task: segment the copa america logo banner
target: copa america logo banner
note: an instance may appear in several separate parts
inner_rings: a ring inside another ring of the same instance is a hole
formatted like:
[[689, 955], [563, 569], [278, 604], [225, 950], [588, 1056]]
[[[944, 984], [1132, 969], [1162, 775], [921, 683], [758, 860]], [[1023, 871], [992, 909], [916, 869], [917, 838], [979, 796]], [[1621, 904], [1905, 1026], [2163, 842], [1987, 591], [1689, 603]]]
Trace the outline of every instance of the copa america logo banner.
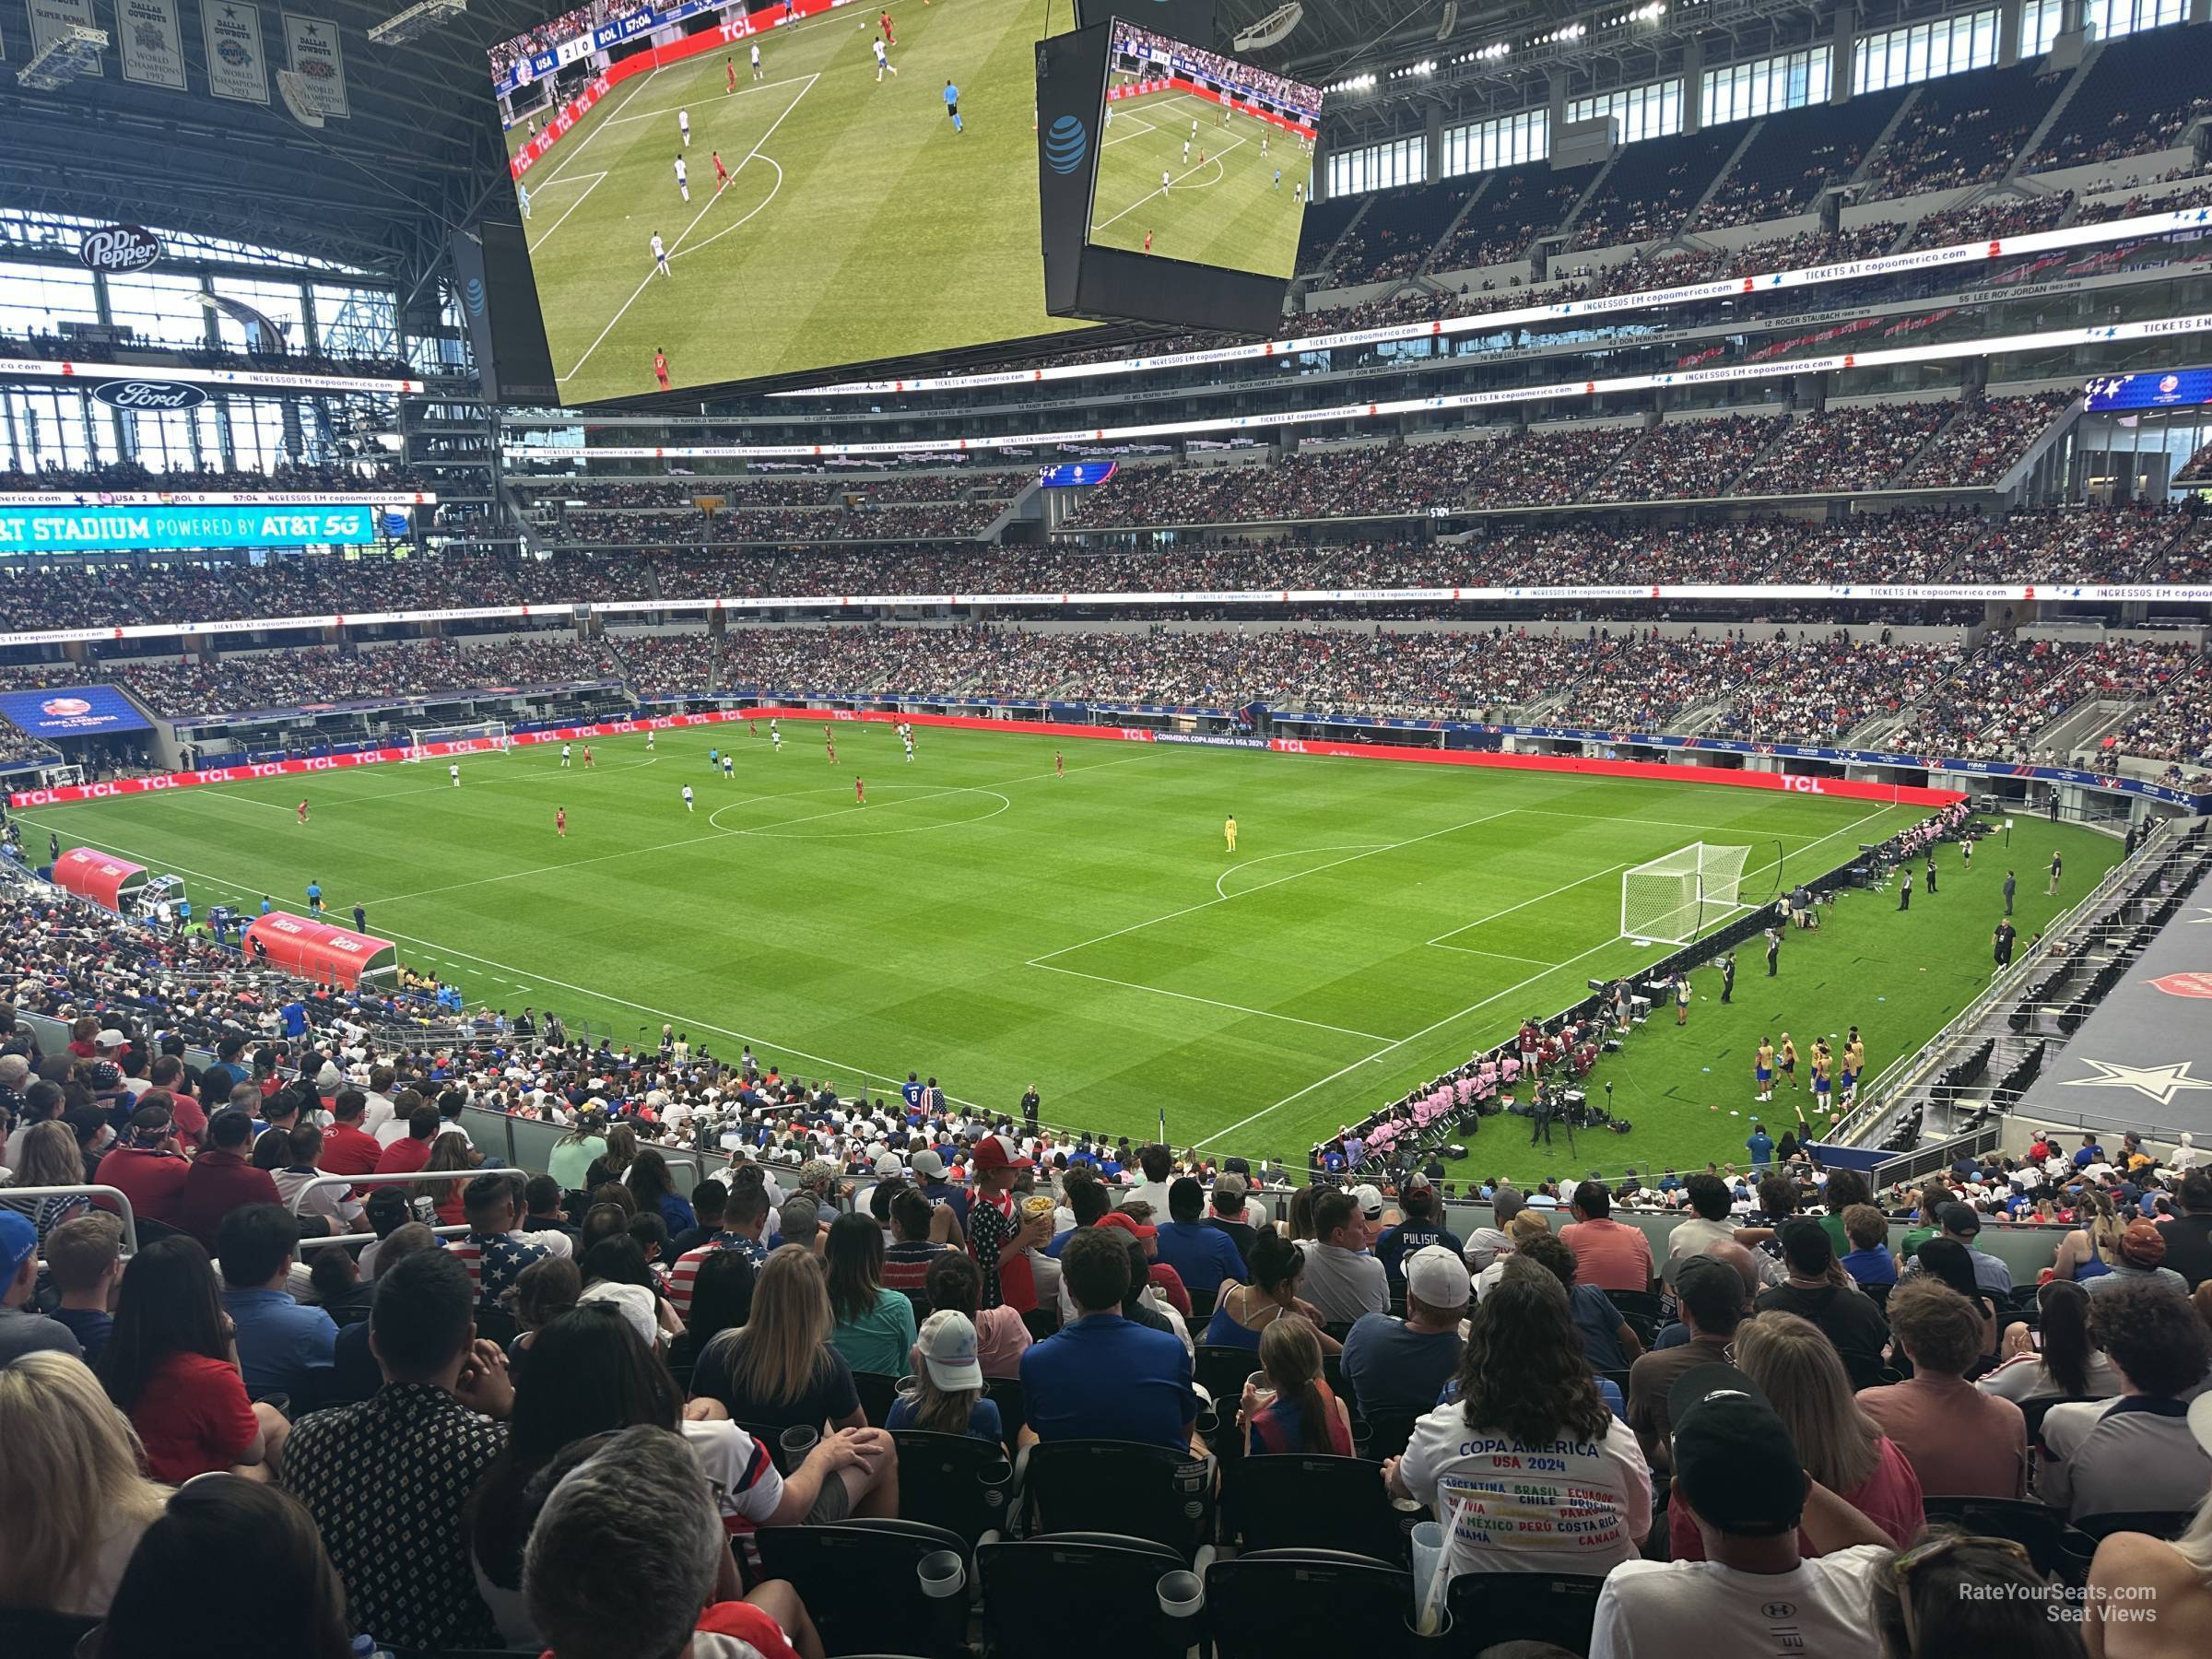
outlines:
[[121, 690], [110, 686], [97, 685], [57, 689], [0, 693], [0, 715], [24, 732], [40, 736], [76, 736], [111, 732], [146, 730], [149, 725]]
[[163, 253], [162, 241], [152, 232], [136, 225], [114, 224], [87, 231], [80, 240], [78, 253], [80, 263], [88, 270], [110, 275], [142, 272], [158, 263]]

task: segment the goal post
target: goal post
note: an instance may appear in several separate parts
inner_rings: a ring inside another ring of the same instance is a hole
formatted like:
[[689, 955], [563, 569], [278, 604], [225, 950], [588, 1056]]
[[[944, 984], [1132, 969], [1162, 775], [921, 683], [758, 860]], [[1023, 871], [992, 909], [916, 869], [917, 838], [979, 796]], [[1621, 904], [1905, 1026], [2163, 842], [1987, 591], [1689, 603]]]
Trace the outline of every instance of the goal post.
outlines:
[[465, 754], [486, 758], [504, 757], [511, 746], [511, 735], [506, 722], [494, 720], [453, 725], [408, 729], [403, 761], [412, 763]]
[[1630, 868], [1622, 875], [1620, 936], [1650, 942], [1677, 945], [1689, 943], [1707, 924], [1725, 919], [1741, 908], [1741, 879], [1750, 847], [1699, 842]]

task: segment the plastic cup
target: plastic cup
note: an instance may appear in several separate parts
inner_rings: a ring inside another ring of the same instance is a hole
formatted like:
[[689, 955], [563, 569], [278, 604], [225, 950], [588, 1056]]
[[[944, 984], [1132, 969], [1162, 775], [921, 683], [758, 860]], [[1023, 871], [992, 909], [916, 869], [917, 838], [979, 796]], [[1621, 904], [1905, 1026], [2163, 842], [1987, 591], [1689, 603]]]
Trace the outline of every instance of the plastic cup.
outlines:
[[927, 1597], [940, 1600], [959, 1594], [965, 1587], [964, 1565], [959, 1555], [952, 1550], [938, 1550], [924, 1556], [917, 1564], [917, 1576], [922, 1593]]
[[809, 1426], [798, 1425], [785, 1429], [779, 1438], [780, 1447], [785, 1460], [785, 1472], [798, 1468], [820, 1441], [820, 1431]]
[[1425, 1521], [1414, 1526], [1410, 1534], [1411, 1558], [1414, 1589], [1418, 1604], [1426, 1600], [1428, 1589], [1435, 1577], [1445, 1544], [1443, 1526], [1439, 1521]]
[[1169, 1618], [1180, 1620], [1196, 1617], [1204, 1608], [1204, 1583], [1194, 1572], [1178, 1570], [1164, 1574], [1158, 1582], [1158, 1597], [1160, 1609]]
[[1255, 1410], [1263, 1409], [1274, 1402], [1277, 1396], [1277, 1391], [1264, 1371], [1256, 1371], [1248, 1376], [1246, 1387], [1253, 1392]]

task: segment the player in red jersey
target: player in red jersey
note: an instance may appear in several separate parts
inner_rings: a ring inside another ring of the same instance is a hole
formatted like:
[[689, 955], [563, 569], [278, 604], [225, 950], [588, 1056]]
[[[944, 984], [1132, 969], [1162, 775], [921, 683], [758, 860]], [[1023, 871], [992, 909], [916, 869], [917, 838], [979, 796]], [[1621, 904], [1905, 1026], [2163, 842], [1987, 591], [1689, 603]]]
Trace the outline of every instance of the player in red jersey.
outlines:
[[667, 362], [664, 350], [656, 347], [653, 359], [653, 371], [660, 388], [665, 391], [669, 388], [670, 383]]
[[727, 92], [734, 94], [736, 90], [734, 58], [725, 58], [725, 73]]
[[717, 150], [711, 153], [717, 182], [716, 186], [718, 195], [726, 187], [730, 180], [730, 175]]
[[310, 809], [308, 801], [303, 798], [297, 806], [297, 823], [301, 826], [305, 826], [309, 821]]
[[582, 748], [582, 766], [586, 769], [592, 769], [594, 765], [593, 753], [588, 744]]
[[1065, 765], [1063, 757], [1060, 751], [1055, 751], [1055, 776], [1065, 776]]
[[879, 23], [887, 47], [895, 47], [897, 43], [893, 32], [892, 23], [886, 9], [879, 13]]
[[757, 738], [759, 735], [757, 720], [748, 719], [748, 734], [752, 738]]
[[559, 839], [565, 839], [567, 830], [567, 822], [565, 811], [565, 807], [558, 807], [555, 821], [557, 835]]
[[856, 775], [855, 782], [856, 802], [863, 807], [865, 804], [864, 781]]
[[1148, 228], [1145, 234], [1144, 242], [1144, 252], [1147, 254], [1151, 252], [1153, 237], [1152, 232]]
[[830, 763], [834, 764], [836, 759], [833, 736], [826, 728], [825, 738], [828, 759]]

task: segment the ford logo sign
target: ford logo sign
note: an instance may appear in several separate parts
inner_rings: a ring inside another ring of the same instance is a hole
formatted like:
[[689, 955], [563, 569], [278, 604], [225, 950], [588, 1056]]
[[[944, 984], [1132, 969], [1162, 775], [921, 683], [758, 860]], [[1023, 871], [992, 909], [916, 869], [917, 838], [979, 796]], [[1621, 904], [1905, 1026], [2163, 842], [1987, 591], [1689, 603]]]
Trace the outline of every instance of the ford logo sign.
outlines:
[[1048, 165], [1054, 172], [1064, 175], [1073, 173], [1082, 165], [1088, 151], [1088, 136], [1083, 122], [1074, 114], [1063, 114], [1053, 123], [1045, 135], [1044, 158]]
[[110, 274], [141, 272], [156, 264], [162, 255], [162, 244], [155, 234], [136, 225], [112, 225], [88, 231], [80, 239], [79, 260], [88, 269]]
[[206, 394], [201, 388], [189, 384], [158, 381], [118, 380], [100, 382], [91, 390], [96, 400], [120, 410], [158, 412], [189, 410], [206, 404]]

